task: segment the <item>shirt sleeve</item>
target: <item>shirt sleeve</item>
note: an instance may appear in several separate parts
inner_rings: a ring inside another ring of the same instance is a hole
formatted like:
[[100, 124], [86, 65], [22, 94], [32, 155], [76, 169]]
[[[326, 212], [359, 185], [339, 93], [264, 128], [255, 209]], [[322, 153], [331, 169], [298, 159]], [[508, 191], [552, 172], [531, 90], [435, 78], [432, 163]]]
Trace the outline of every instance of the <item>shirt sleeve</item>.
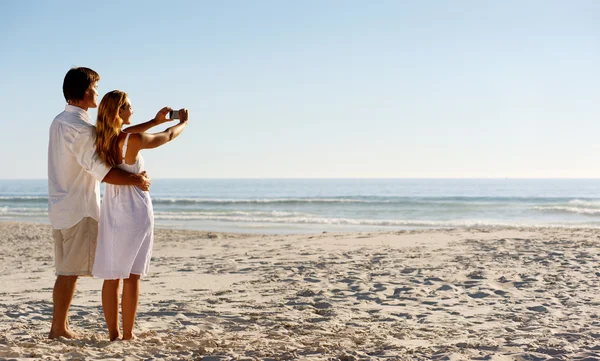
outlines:
[[96, 149], [94, 128], [91, 126], [82, 129], [76, 134], [72, 144], [71, 150], [72, 150], [78, 163], [89, 173], [94, 176], [97, 180], [101, 182], [111, 169], [111, 168], [102, 161], [97, 154]]

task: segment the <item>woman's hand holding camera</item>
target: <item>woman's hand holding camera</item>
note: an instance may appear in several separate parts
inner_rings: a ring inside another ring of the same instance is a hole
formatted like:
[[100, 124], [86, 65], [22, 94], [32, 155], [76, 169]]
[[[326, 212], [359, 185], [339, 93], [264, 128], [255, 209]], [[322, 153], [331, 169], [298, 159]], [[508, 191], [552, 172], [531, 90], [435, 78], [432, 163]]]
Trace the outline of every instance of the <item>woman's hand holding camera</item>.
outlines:
[[157, 125], [158, 125], [171, 121], [172, 119], [167, 118], [167, 116], [172, 110], [172, 108], [168, 107], [164, 107], [160, 110], [159, 110], [154, 119]]
[[178, 118], [180, 119], [180, 123], [187, 122], [189, 116], [188, 109], [184, 108], [183, 108], [178, 111]]
[[159, 125], [170, 121], [179, 119], [180, 123], [187, 122], [189, 114], [187, 109], [183, 108], [178, 110], [174, 110], [169, 107], [164, 107], [157, 113], [154, 119], [157, 125]]

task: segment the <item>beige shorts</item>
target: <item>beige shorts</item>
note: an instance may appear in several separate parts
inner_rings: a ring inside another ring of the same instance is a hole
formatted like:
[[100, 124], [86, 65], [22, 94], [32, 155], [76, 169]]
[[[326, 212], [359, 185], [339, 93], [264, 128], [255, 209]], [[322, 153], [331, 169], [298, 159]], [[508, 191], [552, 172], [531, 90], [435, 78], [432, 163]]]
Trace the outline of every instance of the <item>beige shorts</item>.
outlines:
[[66, 229], [53, 229], [53, 235], [55, 242], [55, 263], [56, 275], [75, 276], [91, 276], [95, 257], [98, 232], [98, 222], [94, 219], [90, 217], [85, 217], [73, 227]]

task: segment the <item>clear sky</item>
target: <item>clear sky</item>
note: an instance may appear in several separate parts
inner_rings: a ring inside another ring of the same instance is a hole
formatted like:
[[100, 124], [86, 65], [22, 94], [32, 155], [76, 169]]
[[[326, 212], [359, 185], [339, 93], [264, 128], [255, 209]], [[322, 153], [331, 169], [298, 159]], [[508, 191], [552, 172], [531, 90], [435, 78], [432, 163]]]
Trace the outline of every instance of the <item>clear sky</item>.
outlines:
[[[161, 148], [144, 151], [147, 170], [153, 178], [182, 178], [509, 177], [600, 177], [600, 1], [517, 0], [311, 1], [59, 1], [1, 0], [0, 7], [0, 101], [2, 116], [0, 139], [0, 178], [46, 178], [48, 128], [53, 118], [65, 108], [61, 81], [72, 66], [88, 66], [100, 73], [99, 97], [116, 88], [128, 92], [134, 108], [133, 123], [149, 120], [163, 106], [188, 107], [192, 119], [182, 136]], [[90, 111], [94, 123], [97, 112]]]

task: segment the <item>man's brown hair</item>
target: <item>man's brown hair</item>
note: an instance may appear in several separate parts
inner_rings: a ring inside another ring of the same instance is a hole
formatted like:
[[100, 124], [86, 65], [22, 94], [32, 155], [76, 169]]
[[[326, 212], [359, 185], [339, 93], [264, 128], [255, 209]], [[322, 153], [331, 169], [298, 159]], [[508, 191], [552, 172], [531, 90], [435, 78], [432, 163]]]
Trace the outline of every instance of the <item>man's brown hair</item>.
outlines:
[[83, 67], [75, 67], [70, 69], [65, 76], [63, 83], [63, 93], [67, 102], [72, 101], [80, 101], [84, 99], [85, 91], [89, 88], [91, 84], [100, 80], [100, 77], [98, 73], [91, 69]]

